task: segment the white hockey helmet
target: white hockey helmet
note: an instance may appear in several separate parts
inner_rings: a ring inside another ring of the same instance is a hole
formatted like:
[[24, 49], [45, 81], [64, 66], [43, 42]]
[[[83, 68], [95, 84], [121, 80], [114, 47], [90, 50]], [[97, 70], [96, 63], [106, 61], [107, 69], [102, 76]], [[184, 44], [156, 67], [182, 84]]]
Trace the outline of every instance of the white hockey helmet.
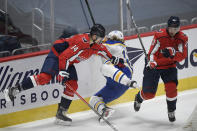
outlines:
[[115, 31], [111, 31], [108, 35], [108, 38], [112, 40], [117, 40], [124, 41], [124, 36], [122, 32], [118, 30], [113, 30]]

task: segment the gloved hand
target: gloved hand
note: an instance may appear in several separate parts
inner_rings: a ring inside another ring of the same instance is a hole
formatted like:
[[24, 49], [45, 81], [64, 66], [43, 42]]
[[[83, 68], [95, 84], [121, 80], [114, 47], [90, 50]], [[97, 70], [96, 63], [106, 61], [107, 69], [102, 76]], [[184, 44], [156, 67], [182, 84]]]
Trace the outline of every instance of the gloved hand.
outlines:
[[116, 65], [120, 64], [118, 63], [124, 64], [124, 59], [118, 57], [112, 56], [111, 61], [112, 64]]
[[152, 69], [156, 68], [157, 64], [155, 61], [149, 61], [146, 67]]
[[65, 82], [67, 77], [68, 79], [69, 77], [69, 73], [67, 72], [68, 71], [63, 70], [59, 71], [58, 78], [59, 84], [60, 82], [63, 86]]
[[163, 56], [167, 58], [169, 57], [172, 58], [175, 56], [176, 52], [176, 50], [172, 47], [168, 47], [162, 50], [162, 52]]

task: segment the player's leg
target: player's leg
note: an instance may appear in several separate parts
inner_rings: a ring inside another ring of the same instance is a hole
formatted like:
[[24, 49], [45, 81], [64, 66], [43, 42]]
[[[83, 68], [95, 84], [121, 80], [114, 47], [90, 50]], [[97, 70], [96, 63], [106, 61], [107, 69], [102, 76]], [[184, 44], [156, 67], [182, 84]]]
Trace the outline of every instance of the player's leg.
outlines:
[[176, 106], [177, 98], [177, 87], [178, 83], [177, 76], [177, 69], [175, 68], [165, 69], [161, 74], [161, 77], [164, 82], [165, 85], [166, 99], [167, 104], [168, 116], [170, 122], [174, 122], [176, 120], [175, 115]]
[[[107, 77], [107, 82], [105, 86], [93, 96], [91, 97], [90, 101], [90, 105], [92, 105], [95, 109], [96, 110], [105, 118], [107, 119], [113, 115], [114, 111], [113, 109], [106, 106], [106, 104], [118, 98], [125, 93], [125, 92], [129, 87], [116, 82], [111, 79], [112, 78]], [[102, 122], [102, 119], [98, 119], [101, 120]]]
[[[112, 115], [114, 112], [115, 111], [111, 108], [107, 106], [106, 106], [105, 102], [104, 102], [102, 97], [100, 96], [95, 95], [91, 97], [89, 103], [93, 108], [94, 106], [94, 108], [103, 118], [107, 119], [112, 116]], [[100, 121], [98, 122], [102, 122], [102, 119], [101, 118], [97, 119]]]
[[[99, 91], [98, 93], [91, 97], [89, 102], [92, 107], [97, 111], [98, 111], [98, 112], [102, 117], [106, 119], [110, 118], [115, 111], [115, 110], [107, 106], [105, 102], [104, 101], [103, 97], [100, 93], [102, 92]], [[97, 120], [99, 120], [99, 122], [103, 122], [103, 118], [102, 120], [101, 117]], [[107, 87], [105, 85], [105, 87], [103, 89]], [[110, 93], [112, 92], [107, 92]]]
[[67, 113], [70, 106], [74, 97], [74, 93], [73, 92], [69, 87], [73, 88], [76, 91], [78, 87], [77, 80], [78, 80], [77, 75], [77, 73], [75, 68], [73, 65], [69, 67], [67, 71], [69, 74], [69, 79], [65, 80], [65, 86], [63, 94], [61, 98], [61, 100], [59, 104], [58, 105], [58, 110], [57, 110], [55, 123], [61, 125], [71, 125], [72, 121], [72, 119], [67, 116]]
[[109, 64], [103, 64], [101, 68], [101, 72], [102, 72], [104, 76], [112, 78], [114, 81], [124, 85], [128, 86], [132, 88], [138, 88], [137, 82], [128, 78], [126, 74], [119, 69], [115, 67], [113, 66], [115, 65]]
[[30, 89], [39, 85], [43, 85], [47, 84], [51, 80], [52, 76], [55, 76], [55, 73], [58, 67], [57, 64], [58, 61], [56, 59], [52, 58], [46, 58], [42, 68], [41, 73], [37, 75], [33, 75], [28, 77], [21, 82], [22, 83], [17, 83], [15, 86], [9, 87], [4, 90], [5, 97], [7, 101], [13, 101], [16, 95], [21, 92], [21, 91]]
[[141, 102], [142, 104], [143, 100], [146, 100], [154, 98], [156, 93], [159, 80], [160, 76], [159, 72], [157, 71], [159, 70], [153, 69], [149, 69], [145, 68], [144, 70], [144, 74], [143, 81], [142, 90], [137, 93], [139, 94], [136, 94], [134, 102], [134, 109], [135, 111], [139, 111], [139, 110], [141, 106]]
[[[94, 107], [96, 107], [95, 110], [96, 110], [101, 114], [107, 119], [114, 113], [114, 110], [113, 110], [105, 105], [106, 104], [120, 97], [129, 87], [119, 83], [115, 81], [111, 78], [110, 77], [106, 77], [107, 81], [105, 86], [93, 96], [92, 96], [90, 100], [90, 104]], [[118, 69], [124, 73], [127, 77], [131, 79], [131, 75], [132, 75], [131, 71], [126, 67], [121, 68], [117, 67], [117, 69]], [[99, 106], [95, 106], [98, 104], [99, 102]], [[102, 120], [101, 118], [100, 120]]]

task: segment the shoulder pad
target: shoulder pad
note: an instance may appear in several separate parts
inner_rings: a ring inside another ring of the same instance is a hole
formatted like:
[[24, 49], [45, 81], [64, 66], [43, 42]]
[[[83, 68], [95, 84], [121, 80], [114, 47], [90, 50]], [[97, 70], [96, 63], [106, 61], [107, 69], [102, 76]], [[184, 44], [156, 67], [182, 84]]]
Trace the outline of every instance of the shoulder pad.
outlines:
[[186, 40], [188, 40], [188, 36], [184, 33], [181, 31], [180, 34], [181, 39], [188, 41]]
[[159, 31], [155, 32], [155, 36], [159, 38], [167, 35], [166, 29], [160, 29]]

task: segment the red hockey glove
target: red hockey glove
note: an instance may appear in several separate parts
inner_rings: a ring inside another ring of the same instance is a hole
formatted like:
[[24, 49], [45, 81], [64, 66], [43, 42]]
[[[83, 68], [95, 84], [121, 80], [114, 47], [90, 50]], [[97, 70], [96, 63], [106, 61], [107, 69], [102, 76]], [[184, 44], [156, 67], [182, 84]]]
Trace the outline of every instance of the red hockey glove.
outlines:
[[152, 69], [156, 68], [157, 64], [155, 61], [149, 61], [146, 67]]
[[176, 52], [176, 50], [172, 47], [168, 47], [162, 50], [162, 52], [163, 56], [167, 58], [169, 57], [172, 58], [175, 56]]

